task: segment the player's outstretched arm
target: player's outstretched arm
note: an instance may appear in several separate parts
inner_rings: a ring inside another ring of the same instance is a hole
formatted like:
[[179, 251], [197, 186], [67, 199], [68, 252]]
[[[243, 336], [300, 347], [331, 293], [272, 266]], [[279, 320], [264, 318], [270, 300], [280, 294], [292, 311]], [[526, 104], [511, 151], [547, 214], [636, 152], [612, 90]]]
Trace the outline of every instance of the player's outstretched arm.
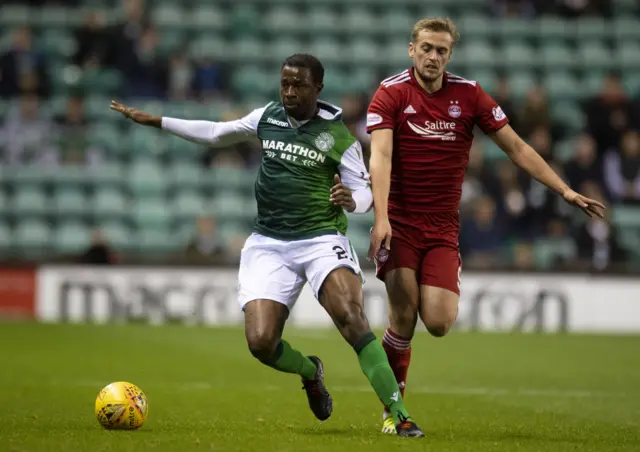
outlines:
[[340, 205], [349, 212], [358, 213], [366, 213], [371, 209], [373, 201], [370, 183], [370, 177], [362, 156], [362, 148], [359, 142], [355, 141], [343, 154], [338, 169], [340, 174], [335, 176], [334, 185], [331, 189], [330, 198], [331, 203], [335, 205]]
[[572, 190], [533, 148], [523, 141], [517, 133], [507, 124], [496, 132], [490, 135], [492, 139], [508, 156], [516, 165], [523, 169], [536, 180], [542, 183], [552, 190], [563, 196], [565, 201], [582, 209], [587, 216], [591, 217], [596, 216], [602, 218], [604, 213], [600, 210], [606, 208], [603, 204], [595, 200], [586, 197]]
[[221, 147], [248, 140], [256, 135], [257, 127], [264, 109], [255, 110], [243, 118], [234, 121], [222, 122], [215, 122], [199, 120], [188, 120], [166, 117], [155, 116], [140, 110], [112, 101], [110, 106], [112, 110], [119, 112], [136, 123], [163, 129], [194, 143]]
[[371, 236], [371, 240], [369, 252], [369, 258], [374, 260], [382, 246], [389, 251], [392, 232], [388, 216], [388, 201], [390, 186], [393, 146], [393, 129], [378, 129], [371, 132], [371, 147], [370, 170], [372, 185], [373, 200], [375, 219], [374, 225]]

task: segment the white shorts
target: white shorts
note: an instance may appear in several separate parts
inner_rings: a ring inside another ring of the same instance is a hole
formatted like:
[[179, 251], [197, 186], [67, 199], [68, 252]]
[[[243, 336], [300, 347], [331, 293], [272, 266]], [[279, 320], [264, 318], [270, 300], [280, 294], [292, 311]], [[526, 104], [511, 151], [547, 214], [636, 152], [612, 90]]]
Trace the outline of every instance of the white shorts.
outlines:
[[341, 267], [349, 268], [364, 281], [357, 257], [347, 237], [338, 234], [325, 235], [309, 239], [292, 241], [282, 241], [254, 233], [246, 241], [241, 254], [239, 277], [238, 302], [243, 310], [248, 302], [258, 299], [267, 299], [276, 301], [286, 305], [290, 311], [297, 300], [304, 285], [308, 281], [317, 299], [323, 282], [332, 271]]

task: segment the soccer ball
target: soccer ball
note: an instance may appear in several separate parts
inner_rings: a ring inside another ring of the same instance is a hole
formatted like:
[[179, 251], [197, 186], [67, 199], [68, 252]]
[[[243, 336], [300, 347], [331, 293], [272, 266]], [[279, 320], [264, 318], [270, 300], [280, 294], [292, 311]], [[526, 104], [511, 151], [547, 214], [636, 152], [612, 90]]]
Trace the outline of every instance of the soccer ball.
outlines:
[[146, 396], [136, 385], [126, 382], [114, 382], [102, 389], [98, 395], [95, 404], [95, 411], [98, 421], [104, 428], [109, 429], [129, 430], [138, 428], [142, 426], [146, 419], [148, 414], [148, 404]]

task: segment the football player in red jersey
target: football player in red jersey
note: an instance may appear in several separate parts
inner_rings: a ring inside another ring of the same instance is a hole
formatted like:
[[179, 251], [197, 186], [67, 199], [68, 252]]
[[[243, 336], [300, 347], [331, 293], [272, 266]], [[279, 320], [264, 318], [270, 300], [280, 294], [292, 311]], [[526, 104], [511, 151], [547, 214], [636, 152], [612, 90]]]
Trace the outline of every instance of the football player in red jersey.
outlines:
[[[389, 300], [389, 326], [383, 338], [383, 343], [400, 388], [404, 392], [411, 353], [411, 342], [419, 315], [430, 333], [437, 337], [445, 336], [457, 318], [460, 286], [461, 262], [458, 245], [459, 224], [458, 211], [464, 175], [476, 125], [496, 143], [516, 165], [528, 172], [531, 176], [562, 196], [567, 202], [580, 208], [589, 216], [602, 216], [603, 205], [570, 189], [539, 155], [514, 132], [499, 105], [476, 83], [445, 71], [459, 36], [454, 23], [448, 19], [421, 19], [414, 27], [408, 49], [414, 67], [382, 81], [370, 105], [367, 116], [367, 129], [371, 136], [370, 170], [374, 200], [375, 222], [372, 230], [369, 257], [376, 261], [378, 278], [385, 282]], [[394, 433], [393, 422], [385, 415], [383, 432]]]

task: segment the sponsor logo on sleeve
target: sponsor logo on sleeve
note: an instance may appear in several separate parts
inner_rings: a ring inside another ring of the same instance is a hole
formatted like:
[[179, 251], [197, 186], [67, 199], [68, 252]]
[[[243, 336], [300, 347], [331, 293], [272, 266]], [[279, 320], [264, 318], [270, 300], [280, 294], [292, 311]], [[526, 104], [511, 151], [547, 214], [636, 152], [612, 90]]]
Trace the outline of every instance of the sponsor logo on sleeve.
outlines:
[[367, 127], [369, 127], [377, 125], [381, 123], [382, 123], [383, 119], [379, 114], [372, 113], [368, 113], [370, 114], [367, 114], [367, 124], [366, 122]]
[[506, 117], [505, 113], [503, 111], [500, 106], [499, 106], [492, 108], [492, 113], [495, 120], [498, 121], [504, 120]]

